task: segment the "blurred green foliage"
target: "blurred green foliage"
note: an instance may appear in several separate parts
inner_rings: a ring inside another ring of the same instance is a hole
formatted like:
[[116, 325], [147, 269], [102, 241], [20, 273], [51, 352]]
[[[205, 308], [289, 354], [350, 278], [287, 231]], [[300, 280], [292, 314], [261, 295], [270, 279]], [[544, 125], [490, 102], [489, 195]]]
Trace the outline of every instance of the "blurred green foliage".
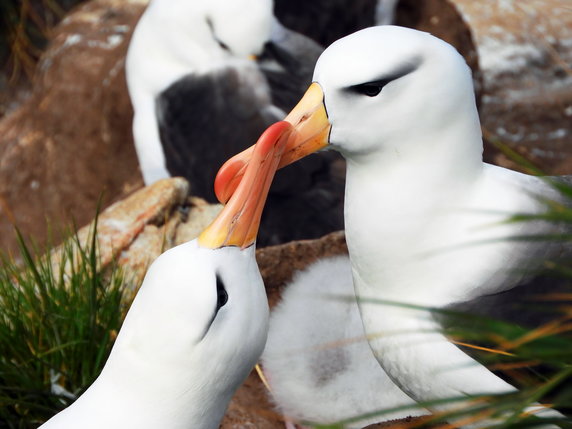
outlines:
[[106, 360], [125, 313], [122, 303], [122, 284], [125, 277], [117, 267], [112, 267], [103, 272], [99, 269], [96, 241], [96, 231], [94, 230], [87, 245], [82, 246], [76, 236], [64, 243], [60, 259], [48, 252], [42, 258], [33, 258], [32, 253], [33, 248], [20, 237], [19, 263], [7, 255], [2, 255], [0, 266], [0, 428], [14, 428], [23, 429], [34, 428], [68, 405], [92, 383], [100, 372]]

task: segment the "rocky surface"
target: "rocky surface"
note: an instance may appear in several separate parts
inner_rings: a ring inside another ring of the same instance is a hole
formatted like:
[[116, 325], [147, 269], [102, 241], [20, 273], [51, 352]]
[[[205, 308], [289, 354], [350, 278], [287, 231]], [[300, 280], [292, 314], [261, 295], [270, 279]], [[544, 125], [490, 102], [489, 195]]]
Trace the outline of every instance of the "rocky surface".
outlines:
[[47, 218], [55, 229], [62, 223], [69, 224], [72, 217], [78, 225], [84, 224], [93, 217], [99, 196], [103, 195], [103, 206], [107, 205], [142, 185], [132, 141], [130, 126], [132, 111], [126, 92], [123, 64], [131, 30], [142, 10], [141, 2], [118, 0], [99, 0], [82, 5], [54, 29], [50, 44], [37, 67], [35, 80], [31, 92], [17, 108], [12, 107], [0, 123], [0, 248], [7, 250], [16, 248], [12, 225], [14, 221], [24, 233], [41, 242], [46, 238]]
[[[467, 24], [477, 49], [479, 65], [483, 78], [483, 95], [481, 107], [481, 115], [485, 137], [491, 143], [504, 144], [524, 155], [548, 173], [572, 174], [572, 164], [569, 160], [572, 146], [572, 6], [568, 0], [528, 0], [524, 2], [516, 0], [447, 0], [454, 5]], [[521, 167], [497, 150], [488, 147], [487, 157], [494, 163], [517, 169]]]

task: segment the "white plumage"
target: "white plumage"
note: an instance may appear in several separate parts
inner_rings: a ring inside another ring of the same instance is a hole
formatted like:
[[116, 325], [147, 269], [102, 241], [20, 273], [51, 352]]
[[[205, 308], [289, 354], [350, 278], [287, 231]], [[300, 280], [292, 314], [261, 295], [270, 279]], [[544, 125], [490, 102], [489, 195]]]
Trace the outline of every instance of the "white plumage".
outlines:
[[70, 406], [42, 425], [42, 429], [123, 429], [127, 428], [150, 429], [214, 429], [218, 427], [232, 395], [253, 368], [265, 345], [268, 327], [268, 305], [265, 290], [255, 257], [255, 240], [265, 199], [286, 141], [283, 137], [292, 128], [288, 123], [276, 124], [259, 139], [255, 153], [256, 161], [251, 162], [237, 192], [214, 220], [197, 239], [168, 250], [153, 262], [128, 312], [102, 372], [91, 386]]
[[[267, 305], [265, 292], [255, 260], [253, 246], [243, 251], [237, 248], [207, 249], [199, 247], [195, 240], [165, 252], [153, 263], [129, 311], [107, 362], [100, 376], [77, 401], [43, 425], [41, 429], [92, 429], [156, 428], [175, 429], [202, 428], [209, 429], [217, 427], [235, 390], [247, 376], [261, 353], [265, 343], [267, 327]], [[217, 272], [224, 282], [229, 301], [217, 313]]]
[[316, 262], [302, 272], [298, 272], [282, 293], [280, 302], [271, 312], [268, 340], [262, 357], [263, 367], [269, 379], [272, 396], [283, 414], [295, 420], [325, 424], [332, 423], [378, 411], [384, 411], [401, 406], [412, 406], [405, 410], [360, 419], [344, 426], [350, 428], [359, 428], [376, 422], [425, 414], [414, 402], [393, 383], [381, 368], [373, 355], [364, 332], [353, 288], [349, 258], [341, 256]]
[[[514, 392], [514, 388], [451, 343], [430, 311], [395, 305], [366, 302], [368, 298], [416, 306], [442, 308], [471, 302], [483, 312], [485, 299], [531, 280], [547, 259], [569, 255], [572, 247], [567, 242], [513, 239], [519, 237], [561, 233], [561, 225], [541, 221], [505, 222], [509, 216], [520, 213], [541, 214], [547, 209], [542, 199], [564, 200], [546, 180], [484, 163], [482, 157], [483, 144], [470, 71], [462, 56], [449, 44], [426, 33], [393, 26], [379, 26], [359, 31], [332, 44], [319, 58], [314, 75], [314, 82], [301, 102], [287, 117], [298, 132], [293, 134], [284, 163], [292, 162], [307, 153], [328, 145], [342, 154], [347, 162], [345, 213], [346, 237], [351, 260], [354, 285], [365, 330], [375, 357], [393, 381], [412, 398], [420, 402], [474, 395]], [[238, 159], [247, 156], [245, 152], [227, 163], [226, 170]], [[432, 409], [450, 408], [455, 405], [442, 405]], [[546, 415], [558, 414], [545, 410]]]
[[[515, 242], [509, 238], [520, 235], [558, 232], [558, 226], [542, 223], [504, 223], [509, 214], [543, 212], [546, 206], [537, 197], [559, 198], [558, 192], [541, 179], [483, 163], [481, 133], [469, 69], [461, 56], [448, 44], [426, 33], [390, 26], [363, 30], [334, 43], [319, 59], [314, 78], [323, 89], [331, 130], [328, 142], [348, 160], [345, 211], [346, 235], [352, 263], [354, 283], [358, 297], [440, 308], [511, 288], [523, 279], [522, 269], [540, 267], [543, 258], [563, 249], [561, 243]], [[428, 312], [393, 306], [362, 303], [359, 307], [367, 334], [383, 332], [402, 334], [377, 336], [369, 341], [375, 356], [394, 381], [415, 400], [424, 401], [474, 394], [510, 392], [514, 388], [462, 352], [439, 331], [439, 326]], [[381, 91], [373, 96], [348, 92], [347, 87], [380, 81]]]

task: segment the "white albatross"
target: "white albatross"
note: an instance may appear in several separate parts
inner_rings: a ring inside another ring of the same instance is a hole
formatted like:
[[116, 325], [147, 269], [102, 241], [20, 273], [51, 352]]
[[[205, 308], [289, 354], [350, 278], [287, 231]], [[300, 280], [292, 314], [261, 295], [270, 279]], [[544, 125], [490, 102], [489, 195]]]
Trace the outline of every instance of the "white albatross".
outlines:
[[[218, 127], [224, 126], [223, 119], [257, 129], [280, 112], [272, 104], [267, 86], [253, 59], [263, 51], [264, 43], [270, 38], [272, 17], [272, 0], [255, 1], [249, 0], [227, 3], [220, 0], [206, 1], [174, 0], [152, 0], [138, 22], [129, 45], [126, 61], [126, 73], [128, 88], [134, 109], [133, 132], [137, 154], [145, 183], [150, 184], [157, 180], [177, 175], [188, 176], [187, 172], [211, 160], [199, 155], [200, 146], [193, 152], [186, 148], [197, 144], [208, 145], [203, 140], [222, 132]], [[210, 189], [212, 182], [206, 177], [198, 182], [194, 180], [198, 173], [188, 178], [194, 187]], [[229, 139], [241, 139], [242, 135], [236, 133], [239, 129]], [[226, 104], [230, 98], [236, 103]], [[193, 157], [186, 156], [189, 151]]]
[[[211, 187], [217, 171], [227, 158], [251, 145], [268, 126], [284, 117], [302, 95], [310, 83], [316, 60], [323, 49], [315, 42], [282, 26], [272, 14], [273, 0], [152, 0], [137, 24], [130, 43], [126, 60], [126, 78], [134, 111], [133, 136], [140, 167], [146, 184], [172, 176], [183, 176], [191, 183], [191, 193], [213, 203], [216, 199]], [[296, 239], [313, 238], [343, 228], [343, 179], [334, 181], [336, 156], [330, 153], [307, 159], [289, 171], [278, 173], [268, 198], [258, 238], [259, 245], [276, 244]]]
[[233, 393], [248, 375], [264, 348], [268, 326], [268, 305], [265, 291], [255, 258], [255, 240], [262, 210], [290, 125], [283, 122], [274, 126], [262, 136], [257, 145], [256, 157], [239, 190], [209, 227], [202, 232], [199, 238], [166, 251], [151, 266], [131, 306], [108, 359], [99, 377], [73, 404], [42, 425], [42, 429], [123, 429], [128, 428], [151, 429], [214, 429], [218, 427]]
[[[332, 44], [319, 58], [314, 75], [314, 83], [287, 119], [296, 127], [280, 165], [285, 165], [327, 145], [343, 154], [347, 162], [345, 213], [346, 237], [350, 254], [355, 291], [360, 301], [360, 313], [375, 356], [390, 378], [413, 399], [422, 402], [461, 396], [513, 392], [515, 388], [478, 363], [449, 341], [430, 312], [397, 306], [366, 303], [367, 298], [428, 307], [442, 308], [509, 290], [524, 281], [549, 258], [569, 253], [571, 245], [561, 242], [510, 240], [517, 236], [559, 233], [558, 226], [547, 222], [504, 222], [509, 216], [518, 213], [539, 214], [547, 209], [539, 197], [561, 201], [561, 195], [545, 180], [482, 162], [483, 144], [470, 71], [460, 54], [449, 44], [426, 33], [393, 26], [379, 26], [359, 31]], [[239, 180], [225, 180], [221, 174], [217, 194], [221, 200], [228, 199]], [[231, 169], [237, 173], [250, 156], [248, 150], [227, 162], [220, 172]], [[557, 413], [544, 409], [543, 416]]]

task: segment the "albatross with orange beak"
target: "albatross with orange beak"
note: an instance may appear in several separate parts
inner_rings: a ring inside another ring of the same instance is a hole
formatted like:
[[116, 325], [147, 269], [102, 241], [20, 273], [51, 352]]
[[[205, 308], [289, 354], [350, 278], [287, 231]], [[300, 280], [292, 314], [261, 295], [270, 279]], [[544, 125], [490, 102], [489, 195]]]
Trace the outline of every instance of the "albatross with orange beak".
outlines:
[[77, 401], [43, 425], [42, 429], [102, 429], [138, 428], [143, 429], [214, 429], [218, 427], [233, 393], [248, 375], [258, 359], [265, 345], [268, 326], [268, 306], [265, 291], [255, 258], [255, 240], [265, 199], [289, 133], [292, 127], [286, 121], [271, 126], [258, 141], [251, 162], [237, 191], [211, 225], [196, 239], [167, 251], [152, 264], [128, 313], [102, 373]]
[[[539, 198], [562, 201], [562, 196], [545, 180], [483, 163], [481, 129], [474, 96], [470, 70], [461, 56], [452, 46], [426, 33], [392, 26], [363, 29], [332, 44], [318, 60], [311, 87], [295, 109], [285, 118], [295, 126], [280, 165], [285, 165], [326, 146], [341, 152], [347, 162], [345, 213], [346, 237], [350, 254], [354, 284], [363, 324], [375, 357], [393, 381], [412, 398], [420, 402], [473, 395], [511, 393], [515, 388], [468, 356], [444, 335], [440, 324], [429, 309], [462, 305], [486, 311], [496, 298], [505, 300], [502, 309], [508, 312], [512, 303], [506, 298], [508, 291], [529, 281], [547, 258], [571, 254], [569, 242], [535, 240], [534, 236], [559, 234], [559, 226], [542, 221], [506, 222], [509, 216], [520, 213], [535, 215], [543, 213], [547, 208]], [[246, 151], [227, 162], [219, 174], [215, 188], [219, 198], [224, 201], [232, 195], [251, 154]], [[406, 305], [383, 305], [367, 302], [368, 298], [384, 302], [398, 302]], [[533, 236], [531, 241], [513, 239], [521, 236]]]

